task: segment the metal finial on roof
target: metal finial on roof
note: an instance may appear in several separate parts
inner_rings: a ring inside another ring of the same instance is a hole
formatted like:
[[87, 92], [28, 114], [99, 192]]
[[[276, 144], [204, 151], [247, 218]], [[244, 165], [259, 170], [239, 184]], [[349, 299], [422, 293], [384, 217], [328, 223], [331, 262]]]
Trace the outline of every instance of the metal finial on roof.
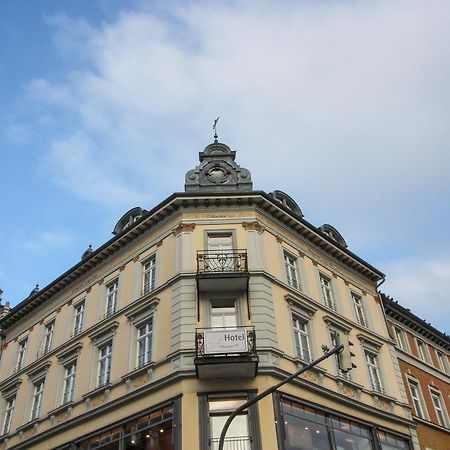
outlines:
[[214, 121], [213, 127], [212, 127], [215, 133], [214, 134], [214, 142], [218, 142], [217, 128], [217, 124], [218, 122], [220, 117], [217, 117]]

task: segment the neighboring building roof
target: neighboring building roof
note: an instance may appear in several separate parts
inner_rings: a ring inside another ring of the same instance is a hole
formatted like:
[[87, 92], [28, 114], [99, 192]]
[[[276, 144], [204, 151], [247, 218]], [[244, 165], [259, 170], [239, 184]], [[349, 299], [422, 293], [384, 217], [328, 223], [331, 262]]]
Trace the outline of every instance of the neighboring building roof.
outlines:
[[419, 334], [429, 339], [444, 348], [450, 350], [450, 336], [440, 331], [424, 320], [417, 316], [408, 309], [404, 307], [387, 295], [381, 292], [381, 296], [386, 314], [390, 317], [405, 325]]

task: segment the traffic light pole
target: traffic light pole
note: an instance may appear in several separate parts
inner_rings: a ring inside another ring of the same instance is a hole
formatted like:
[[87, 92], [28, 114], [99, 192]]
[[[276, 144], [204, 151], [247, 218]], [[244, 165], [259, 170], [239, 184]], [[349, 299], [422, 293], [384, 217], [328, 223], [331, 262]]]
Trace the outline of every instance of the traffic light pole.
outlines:
[[300, 369], [296, 372], [290, 375], [283, 380], [267, 389], [260, 394], [240, 406], [234, 411], [230, 415], [225, 423], [220, 436], [219, 445], [219, 450], [223, 450], [224, 442], [227, 431], [231, 423], [236, 416], [250, 406], [256, 403], [260, 400], [272, 393], [282, 386], [295, 378], [304, 372], [310, 369], [322, 361], [326, 359], [331, 356], [340, 352], [345, 348], [342, 344], [335, 347], [331, 350], [326, 352], [319, 358], [313, 361]]

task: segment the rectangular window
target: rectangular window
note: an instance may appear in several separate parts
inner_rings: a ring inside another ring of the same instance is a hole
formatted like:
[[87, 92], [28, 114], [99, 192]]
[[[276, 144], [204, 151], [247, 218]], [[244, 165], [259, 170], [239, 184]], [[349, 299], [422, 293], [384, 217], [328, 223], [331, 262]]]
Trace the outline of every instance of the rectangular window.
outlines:
[[320, 280], [322, 293], [324, 301], [326, 306], [334, 310], [336, 309], [335, 301], [334, 300], [331, 285], [331, 279], [322, 274], [320, 274]]
[[309, 343], [307, 324], [305, 321], [293, 315], [293, 326], [296, 348], [297, 356], [301, 359], [308, 362], [311, 361], [311, 357]]
[[297, 259], [293, 256], [290, 254], [286, 252], [284, 252], [284, 259], [286, 275], [288, 284], [296, 289], [300, 289], [297, 273]]
[[77, 303], [74, 307], [74, 324], [73, 335], [75, 336], [81, 333], [83, 326], [85, 310], [85, 301], [84, 301]]
[[28, 342], [28, 338], [26, 338], [19, 342], [18, 355], [17, 359], [16, 370], [20, 370], [24, 365], [25, 360], [25, 356]]
[[[219, 447], [219, 438], [224, 425], [229, 416], [235, 409], [246, 401], [246, 399], [209, 399], [210, 433], [210, 446], [211, 450], [217, 450]], [[248, 415], [246, 410], [234, 418], [227, 432], [224, 444], [224, 449], [228, 449], [251, 450], [251, 440], [249, 432]]]
[[54, 320], [45, 325], [44, 343], [43, 350], [44, 354], [48, 353], [51, 349], [53, 344], [53, 340], [55, 325], [55, 320]]
[[119, 283], [118, 278], [111, 283], [107, 286], [107, 291], [106, 312], [106, 316], [108, 316], [114, 313], [115, 313], [117, 307], [118, 293], [118, 289]]
[[236, 301], [233, 299], [228, 299], [224, 300], [210, 300], [210, 326], [213, 328], [235, 328], [237, 325], [237, 316]]
[[2, 433], [3, 435], [9, 433], [11, 428], [12, 418], [15, 405], [15, 403], [16, 397], [14, 396], [7, 399], [7, 401], [3, 425]]
[[425, 410], [421, 391], [420, 386], [417, 381], [408, 378], [408, 382], [410, 389], [411, 396], [417, 416], [423, 419], [426, 419], [424, 411], [426, 411]]
[[441, 352], [437, 350], [436, 349], [436, 354], [440, 370], [441, 370], [446, 373], [448, 373], [447, 359], [446, 355]]
[[441, 393], [440, 392], [430, 388], [430, 392], [433, 404], [435, 410], [439, 425], [444, 426], [442, 427], [447, 427], [447, 420], [446, 413], [443, 406]]
[[73, 400], [74, 388], [75, 384], [76, 366], [76, 362], [73, 362], [65, 368], [64, 386], [63, 397], [63, 404], [69, 403]]
[[109, 343], [99, 348], [98, 374], [98, 387], [108, 384], [110, 381], [111, 370], [112, 354], [112, 343]]
[[396, 326], [394, 326], [394, 330], [397, 343], [398, 346], [401, 350], [406, 351], [407, 351], [407, 346], [406, 337], [404, 331], [400, 328]]
[[365, 357], [367, 366], [369, 371], [369, 375], [371, 383], [373, 390], [379, 392], [383, 392], [379, 371], [377, 360], [377, 355], [369, 351], [365, 350]]
[[137, 341], [138, 351], [138, 355], [137, 359], [138, 367], [141, 367], [151, 362], [152, 360], [152, 319], [150, 321], [138, 327], [138, 336]]
[[41, 408], [44, 390], [44, 387], [45, 379], [40, 380], [34, 384], [34, 393], [33, 397], [31, 413], [30, 420], [33, 420], [39, 417], [40, 410]]
[[[339, 359], [338, 354], [334, 354], [334, 358], [337, 374], [347, 379], [351, 379], [351, 373], [349, 372], [342, 372], [339, 366]], [[330, 337], [331, 343], [333, 348], [339, 345], [339, 333], [335, 330], [330, 330]]]
[[219, 254], [226, 253], [233, 250], [232, 233], [208, 233], [207, 238], [207, 245], [209, 253], [215, 253]]
[[156, 257], [154, 256], [143, 263], [143, 295], [144, 295], [154, 290], [155, 286], [155, 281], [156, 261]]
[[352, 292], [352, 294], [351, 294], [355, 312], [357, 323], [365, 327], [367, 327], [367, 323], [364, 312], [362, 302], [362, 297], [357, 294]]
[[426, 344], [422, 341], [421, 340], [416, 338], [418, 353], [420, 359], [425, 362], [429, 362], [429, 356], [427, 351]]

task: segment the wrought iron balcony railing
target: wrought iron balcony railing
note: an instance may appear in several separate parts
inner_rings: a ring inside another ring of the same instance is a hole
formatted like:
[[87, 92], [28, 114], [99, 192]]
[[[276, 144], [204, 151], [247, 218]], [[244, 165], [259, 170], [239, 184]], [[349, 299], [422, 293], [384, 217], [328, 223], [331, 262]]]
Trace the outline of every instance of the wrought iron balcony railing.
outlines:
[[202, 250], [197, 252], [197, 273], [200, 274], [229, 273], [241, 273], [248, 272], [247, 259], [247, 250], [230, 250], [218, 251]]
[[[231, 437], [225, 438], [224, 443], [223, 450], [251, 450], [251, 438], [248, 436], [239, 436], [237, 437]], [[219, 438], [210, 438], [210, 446], [212, 450], [218, 450], [219, 446]]]
[[196, 329], [196, 357], [238, 356], [256, 356], [256, 338], [255, 331], [253, 326], [248, 326], [244, 327], [214, 328], [200, 328]]

